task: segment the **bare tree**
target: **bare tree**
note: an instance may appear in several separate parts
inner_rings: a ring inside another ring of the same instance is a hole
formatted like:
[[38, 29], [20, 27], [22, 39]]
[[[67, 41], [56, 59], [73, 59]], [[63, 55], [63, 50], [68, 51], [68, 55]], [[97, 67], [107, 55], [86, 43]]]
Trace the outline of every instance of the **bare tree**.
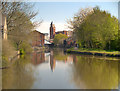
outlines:
[[17, 45], [17, 49], [19, 49], [19, 45], [24, 41], [26, 41], [29, 37], [30, 39], [29, 34], [35, 27], [36, 27], [42, 23], [42, 20], [38, 21], [36, 21], [34, 20], [36, 16], [39, 13], [35, 11], [33, 11], [33, 8], [34, 4], [32, 4], [24, 2], [1, 2], [0, 5], [0, 10], [1, 10], [3, 14], [7, 15], [7, 19], [8, 33], [8, 37]]

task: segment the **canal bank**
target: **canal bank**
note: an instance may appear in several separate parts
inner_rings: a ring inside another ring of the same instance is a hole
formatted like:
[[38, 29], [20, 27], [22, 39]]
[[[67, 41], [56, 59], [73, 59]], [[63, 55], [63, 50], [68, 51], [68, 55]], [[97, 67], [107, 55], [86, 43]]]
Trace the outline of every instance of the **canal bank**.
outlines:
[[5, 89], [113, 89], [118, 88], [118, 67], [119, 61], [115, 61], [111, 59], [101, 59], [101, 57], [93, 57], [85, 55], [79, 55], [75, 54], [73, 55], [66, 53], [64, 53], [64, 49], [60, 49], [56, 48], [55, 49], [51, 49], [50, 52], [46, 53], [44, 52], [36, 52], [36, 51], [31, 54], [27, 54], [23, 57], [20, 58], [15, 61], [9, 69], [6, 69], [2, 70], [2, 78], [3, 76], [2, 83], [2, 88]]
[[98, 51], [90, 51], [77, 49], [69, 49], [65, 50], [65, 52], [73, 54], [89, 55], [98, 56], [109, 57], [116, 57], [120, 58], [120, 53], [118, 52], [112, 52]]

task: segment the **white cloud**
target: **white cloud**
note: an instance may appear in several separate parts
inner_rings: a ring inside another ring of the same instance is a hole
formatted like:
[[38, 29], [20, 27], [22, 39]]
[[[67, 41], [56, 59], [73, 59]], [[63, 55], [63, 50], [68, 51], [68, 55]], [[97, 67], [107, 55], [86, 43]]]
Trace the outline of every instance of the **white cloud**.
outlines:
[[40, 26], [35, 29], [39, 31], [42, 33], [49, 33], [50, 22], [42, 22], [42, 24], [40, 24]]
[[[35, 29], [39, 31], [42, 33], [49, 33], [50, 23], [52, 22], [48, 22], [46, 21], [44, 22], [40, 25], [40, 26]], [[67, 27], [68, 25], [69, 24], [62, 22], [56, 22], [58, 23], [53, 22], [54, 25], [55, 23], [56, 31], [71, 30]]]

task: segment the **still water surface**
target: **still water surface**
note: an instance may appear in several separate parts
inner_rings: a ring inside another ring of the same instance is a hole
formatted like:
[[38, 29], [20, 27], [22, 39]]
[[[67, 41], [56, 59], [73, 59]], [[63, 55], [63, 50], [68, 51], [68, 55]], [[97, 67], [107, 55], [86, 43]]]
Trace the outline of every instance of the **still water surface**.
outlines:
[[22, 56], [20, 58], [13, 62], [13, 65], [8, 69], [4, 69], [2, 72], [2, 81], [3, 89], [114, 89], [118, 88], [118, 82], [119, 84], [118, 77], [118, 64], [119, 62], [114, 60], [111, 58], [103, 58], [91, 56], [75, 55], [65, 54], [63, 50], [61, 49], [56, 49], [52, 50], [48, 53], [39, 53], [35, 52], [30, 55]]

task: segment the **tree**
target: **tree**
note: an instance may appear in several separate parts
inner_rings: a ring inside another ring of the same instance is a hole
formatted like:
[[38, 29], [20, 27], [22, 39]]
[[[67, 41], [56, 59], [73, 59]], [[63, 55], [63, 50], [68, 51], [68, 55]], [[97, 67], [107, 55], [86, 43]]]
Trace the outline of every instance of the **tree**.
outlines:
[[[93, 11], [93, 8], [90, 8], [90, 7], [84, 9], [82, 8], [82, 9], [80, 9], [80, 11], [77, 12], [76, 14], [74, 15], [73, 19], [70, 19], [67, 21], [68, 22], [69, 26], [68, 27], [74, 30], [73, 32], [74, 32], [73, 39], [77, 40], [78, 41], [79, 41], [78, 38], [77, 38], [79, 35], [78, 35], [78, 32], [79, 32], [81, 24], [85, 21], [86, 18], [88, 15], [92, 14], [94, 11]], [[82, 32], [82, 31], [81, 32]], [[82, 33], [83, 34], [83, 33]], [[78, 36], [77, 36], [78, 35]]]
[[57, 45], [63, 45], [64, 40], [68, 38], [67, 35], [63, 34], [60, 33], [60, 34], [55, 35], [55, 37], [53, 41], [54, 44]]
[[42, 22], [40, 19], [40, 22], [35, 21], [34, 19], [37, 14], [38, 13], [32, 10], [32, 9], [34, 5], [29, 3], [21, 2], [4, 2], [0, 3], [1, 8], [0, 9], [1, 11], [2, 9], [2, 13], [6, 15], [7, 15], [7, 19], [8, 33], [8, 38], [14, 42], [18, 51], [19, 47], [23, 42], [23, 41], [27, 42], [27, 39], [30, 38], [29, 35], [30, 32], [38, 25]]
[[[77, 37], [77, 41], [81, 43], [82, 47], [89, 48], [93, 48], [108, 49], [112, 49], [110, 44], [112, 43], [109, 43], [113, 40], [117, 40], [118, 36], [118, 19], [115, 18], [117, 17], [111, 16], [111, 14], [105, 11], [100, 10], [99, 7], [96, 7], [92, 9], [95, 10], [91, 13], [86, 15], [86, 17], [85, 17], [83, 22], [78, 24], [79, 26], [77, 27], [76, 28], [74, 24], [70, 24], [73, 26], [73, 30], [74, 30]], [[73, 19], [73, 23], [74, 21], [76, 22], [80, 21], [80, 19], [76, 20], [77, 19]], [[107, 45], [108, 43], [108, 47]]]

